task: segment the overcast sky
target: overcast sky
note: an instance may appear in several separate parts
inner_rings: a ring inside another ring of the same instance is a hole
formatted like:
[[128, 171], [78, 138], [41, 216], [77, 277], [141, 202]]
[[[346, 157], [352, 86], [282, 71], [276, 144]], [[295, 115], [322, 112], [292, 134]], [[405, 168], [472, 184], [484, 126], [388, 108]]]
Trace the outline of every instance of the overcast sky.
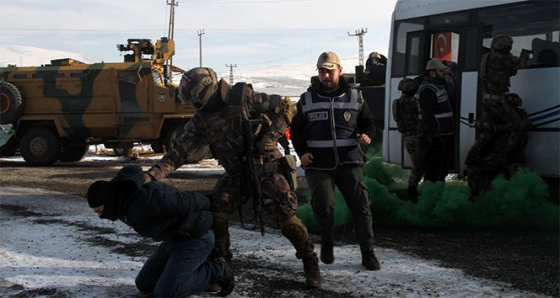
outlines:
[[[363, 36], [364, 54], [366, 58], [371, 51], [387, 54], [391, 16], [396, 0], [347, 0], [179, 0], [175, 11], [174, 37], [176, 44], [176, 54], [172, 63], [185, 69], [199, 66], [199, 39], [202, 44], [202, 64], [213, 68], [220, 73], [229, 69], [226, 64], [238, 65], [232, 70], [239, 72], [288, 64], [308, 63], [313, 70], [317, 58], [322, 51], [329, 50], [337, 52], [341, 58], [355, 58], [357, 65], [359, 46], [358, 37], [353, 35], [362, 30], [368, 30]], [[2, 45], [23, 45], [79, 53], [107, 62], [120, 62], [123, 58], [115, 45], [126, 43], [128, 38], [146, 38], [155, 40], [168, 35], [170, 6], [166, 4], [168, 0], [1, 0], [0, 37]], [[198, 35], [203, 29], [205, 34]]]

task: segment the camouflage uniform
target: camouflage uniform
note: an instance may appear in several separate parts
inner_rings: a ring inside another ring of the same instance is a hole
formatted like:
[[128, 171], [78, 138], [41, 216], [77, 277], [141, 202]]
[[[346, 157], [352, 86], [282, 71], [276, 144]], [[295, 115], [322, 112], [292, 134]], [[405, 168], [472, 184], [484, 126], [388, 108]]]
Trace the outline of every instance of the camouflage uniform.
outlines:
[[[183, 101], [193, 103], [198, 110], [194, 117], [186, 124], [185, 131], [178, 141], [178, 144], [147, 172], [156, 179], [161, 179], [186, 163], [188, 157], [205, 144], [209, 144], [214, 156], [224, 168], [226, 172], [218, 181], [212, 193], [212, 205], [210, 209], [214, 217], [214, 230], [216, 238], [214, 254], [231, 258], [230, 246], [229, 225], [229, 215], [242, 205], [244, 196], [247, 192], [249, 178], [257, 169], [248, 168], [247, 157], [248, 141], [243, 129], [248, 120], [261, 120], [258, 131], [252, 130], [254, 142], [250, 145], [256, 147], [254, 160], [264, 160], [264, 167], [283, 156], [277, 148], [277, 141], [284, 133], [295, 112], [294, 106], [284, 97], [254, 92], [247, 84], [237, 85], [232, 89], [223, 78], [214, 87], [211, 82], [206, 87], [208, 73], [212, 74], [211, 79], [215, 80], [215, 73], [210, 68], [196, 68], [184, 74], [180, 89], [180, 98], [189, 97], [188, 92], [201, 93], [190, 97], [196, 98]], [[291, 241], [296, 250], [296, 257], [303, 260], [307, 287], [320, 287], [320, 276], [317, 257], [305, 226], [296, 215], [297, 199], [296, 194], [285, 177], [274, 170], [268, 171], [264, 170], [259, 176], [263, 200], [262, 206], [279, 224], [282, 234]]]
[[423, 153], [418, 147], [418, 138], [417, 134], [418, 124], [418, 103], [414, 96], [418, 89], [418, 85], [414, 79], [404, 79], [399, 82], [398, 88], [402, 93], [401, 97], [393, 101], [392, 111], [394, 120], [397, 124], [397, 127], [402, 136], [402, 141], [412, 161], [412, 169], [410, 172], [408, 184], [408, 199], [415, 201], [418, 195], [417, 191], [417, 187], [424, 173], [420, 163], [423, 159]]
[[511, 177], [518, 167], [526, 165], [527, 160], [524, 150], [528, 142], [528, 131], [532, 124], [525, 110], [521, 108], [522, 100], [517, 94], [511, 93], [505, 94], [505, 102], [519, 120], [515, 121], [506, 121], [496, 122], [496, 118], [485, 118], [476, 124], [479, 130], [478, 138], [469, 152], [465, 163], [468, 167], [467, 172], [468, 183], [473, 197], [475, 197], [483, 191], [488, 191], [491, 187], [491, 182], [499, 175], [503, 175], [507, 178]]
[[513, 41], [509, 36], [499, 35], [492, 40], [491, 51], [483, 56], [479, 73], [484, 88], [483, 103], [484, 113], [481, 121], [477, 122], [478, 138], [468, 153], [465, 163], [468, 167], [467, 172], [468, 181], [473, 197], [477, 196], [480, 192], [489, 190], [492, 180], [500, 174], [510, 175], [519, 166], [525, 164], [526, 158], [523, 151], [527, 142], [528, 130], [531, 124], [524, 110], [520, 108], [522, 100], [517, 94], [508, 93], [510, 85], [510, 77], [517, 74], [518, 63], [510, 53]]

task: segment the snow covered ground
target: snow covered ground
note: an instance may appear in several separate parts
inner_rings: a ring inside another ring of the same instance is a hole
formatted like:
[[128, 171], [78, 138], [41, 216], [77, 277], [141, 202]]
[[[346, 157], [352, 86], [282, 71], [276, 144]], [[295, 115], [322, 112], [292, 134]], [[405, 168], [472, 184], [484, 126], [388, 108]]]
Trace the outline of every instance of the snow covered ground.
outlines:
[[[123, 223], [100, 220], [88, 207], [85, 198], [38, 189], [0, 186], [0, 297], [143, 297], [134, 286], [134, 278], [148, 256], [142, 251], [138, 254], [126, 251], [127, 247], [152, 247], [154, 243], [137, 235]], [[378, 248], [377, 254], [382, 264], [382, 271], [365, 271], [360, 264], [360, 253], [357, 245], [335, 246], [335, 263], [328, 265], [320, 264], [323, 278], [323, 288], [330, 293], [338, 293], [338, 297], [544, 297], [537, 294], [517, 290], [510, 285], [468, 276], [458, 269], [443, 268], [437, 263], [425, 260], [390, 249]], [[303, 284], [303, 275], [301, 261], [296, 259], [294, 250], [287, 240], [268, 228], [264, 237], [257, 231], [250, 231], [235, 226], [230, 229], [234, 258], [243, 259], [254, 264], [248, 269], [236, 272], [236, 287], [230, 297], [265, 297], [254, 293], [254, 285], [263, 281], [257, 276], [266, 276], [283, 281], [290, 280], [297, 284]], [[286, 287], [282, 293], [276, 293], [278, 297], [308, 297], [305, 290]], [[198, 169], [203, 174], [207, 171], [220, 171], [216, 164], [202, 163]], [[215, 295], [208, 293], [199, 297], [210, 297]]]

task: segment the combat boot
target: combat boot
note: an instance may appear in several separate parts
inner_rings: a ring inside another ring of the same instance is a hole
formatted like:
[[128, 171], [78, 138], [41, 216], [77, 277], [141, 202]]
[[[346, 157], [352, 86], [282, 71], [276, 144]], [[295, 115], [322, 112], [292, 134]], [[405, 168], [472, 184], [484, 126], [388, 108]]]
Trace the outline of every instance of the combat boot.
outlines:
[[412, 201], [410, 202], [416, 203], [418, 202], [418, 198], [419, 194], [417, 188], [417, 186], [409, 186], [407, 189], [407, 200]]
[[378, 260], [375, 255], [374, 251], [372, 250], [362, 250], [362, 265], [365, 266], [366, 270], [375, 271], [376, 271], [380, 270], [380, 264]]
[[304, 271], [306, 280], [305, 283], [306, 288], [321, 288], [321, 280], [320, 271], [318, 263], [318, 259], [315, 253], [303, 256], [302, 259], [304, 266]]
[[231, 266], [230, 260], [223, 257], [213, 260], [220, 266], [221, 270], [220, 276], [216, 284], [222, 289], [218, 293], [219, 296], [224, 297], [228, 295], [233, 291], [235, 284], [235, 280], [233, 270]]
[[333, 240], [323, 240], [325, 241], [321, 241], [320, 260], [325, 264], [332, 264], [334, 261], [333, 247], [334, 245]]

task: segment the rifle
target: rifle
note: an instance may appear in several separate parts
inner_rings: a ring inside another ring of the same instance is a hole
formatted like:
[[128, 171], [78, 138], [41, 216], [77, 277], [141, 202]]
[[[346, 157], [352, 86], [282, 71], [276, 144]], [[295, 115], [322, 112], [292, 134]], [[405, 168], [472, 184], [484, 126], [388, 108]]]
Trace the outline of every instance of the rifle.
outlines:
[[[254, 146], [255, 148], [254, 139], [255, 133], [257, 133], [262, 123], [262, 119], [248, 119], [243, 121], [243, 132], [246, 144], [246, 152], [245, 159], [249, 173], [247, 173], [249, 176], [250, 196], [253, 200], [253, 208], [255, 215], [252, 220], [256, 218], [257, 222], [253, 228], [258, 224], [260, 228], [261, 234], [264, 237], [264, 228], [262, 216], [262, 195], [259, 175], [261, 171], [260, 161], [256, 161], [256, 156], [254, 152]], [[241, 208], [239, 209], [241, 221], [243, 225], [243, 218]], [[252, 129], [256, 125], [257, 127], [256, 132]], [[246, 182], [247, 177], [241, 178]]]

